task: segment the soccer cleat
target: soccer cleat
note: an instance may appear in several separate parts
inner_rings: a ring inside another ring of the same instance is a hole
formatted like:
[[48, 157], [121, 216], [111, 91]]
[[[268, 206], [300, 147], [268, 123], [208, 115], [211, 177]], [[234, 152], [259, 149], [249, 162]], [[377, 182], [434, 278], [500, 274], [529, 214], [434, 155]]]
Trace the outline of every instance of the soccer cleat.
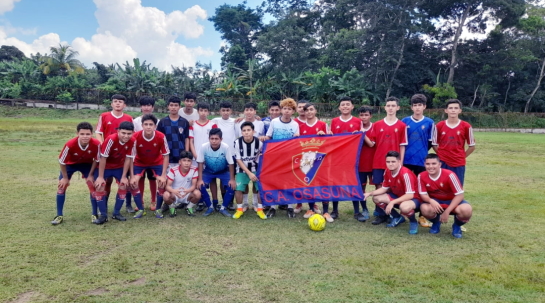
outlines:
[[113, 214], [112, 217], [112, 219], [120, 221], [126, 221], [126, 218], [120, 214]]
[[163, 219], [164, 217], [162, 211], [163, 210], [156, 210], [155, 213], [155, 217], [159, 219]]
[[198, 212], [202, 212], [206, 207], [204, 203], [200, 202], [199, 204], [198, 202], [196, 209], [194, 209]]
[[186, 210], [186, 214], [189, 216], [193, 217], [195, 216], [194, 209], [192, 208], [187, 207]]
[[185, 203], [180, 203], [176, 205], [175, 208], [178, 209], [183, 209], [187, 207], [187, 204]]
[[463, 234], [462, 230], [461, 229], [462, 226], [458, 225], [454, 223], [452, 226], [452, 235], [456, 238], [462, 238]]
[[203, 215], [203, 216], [207, 216], [211, 215], [214, 211], [214, 209], [211, 205], [211, 207], [208, 207], [208, 208], [204, 214]]
[[176, 217], [177, 214], [176, 209], [177, 208], [170, 208], [169, 210], [170, 214], [169, 212], [169, 217], [174, 218], [172, 217]]
[[361, 214], [362, 214], [362, 220], [364, 221], [361, 221], [358, 219], [360, 222], [364, 222], [370, 219], [369, 211], [366, 209], [364, 209]]
[[293, 208], [288, 208], [287, 213], [288, 218], [295, 218], [296, 216]]
[[93, 223], [99, 225], [101, 225], [105, 223], [106, 221], [107, 223], [107, 216], [103, 215], [102, 215], [96, 219]]
[[293, 211], [294, 211], [295, 214], [297, 214], [301, 212], [302, 210], [302, 204], [300, 203], [298, 203]]
[[318, 214], [321, 214], [322, 212], [319, 208], [317, 204], [314, 205], [314, 209], [313, 211]]
[[276, 214], [276, 209], [272, 207], [268, 210], [268, 211], [266, 215], [268, 219], [269, 218], [273, 218]]
[[165, 203], [163, 203], [161, 207], [161, 212], [164, 213], [168, 212], [170, 207]]
[[423, 216], [420, 216], [418, 219], [418, 221], [419, 225], [423, 227], [428, 228], [432, 226], [432, 223]]
[[234, 219], [239, 219], [244, 213], [243, 211], [239, 210], [238, 209], [232, 217]]
[[304, 215], [303, 217], [306, 219], [310, 218], [311, 216], [315, 214], [315, 212], [309, 209]]
[[418, 233], [418, 229], [419, 223], [417, 222], [410, 222], [410, 226], [409, 233], [410, 234], [414, 235]]
[[150, 209], [151, 211], [155, 211], [156, 209], [156, 202], [152, 201], [150, 204]]
[[127, 213], [135, 213], [135, 209], [130, 205], [126, 205], [126, 209]]
[[334, 220], [329, 213], [324, 213], [323, 216], [326, 220], [326, 221], [330, 223], [334, 222]]
[[381, 224], [385, 222], [387, 222], [388, 218], [387, 216], [378, 216], [374, 219], [375, 220], [371, 222], [373, 226], [374, 225], [378, 225]]
[[267, 215], [261, 210], [260, 210], [256, 212], [258, 213], [257, 214], [259, 217], [260, 218], [264, 220], [267, 219]]
[[330, 215], [331, 215], [331, 218], [336, 219], [337, 219], [339, 215], [337, 211], [332, 211]]
[[98, 216], [96, 215], [92, 215], [92, 219], [91, 217], [92, 221], [92, 224], [97, 218], [98, 220]]
[[248, 204], [244, 204], [243, 206], [243, 210], [241, 211], [246, 212], [247, 211], [249, 207]]
[[51, 222], [52, 225], [58, 225], [62, 223], [63, 221], [63, 216], [56, 216]]
[[467, 232], [467, 230], [465, 226], [461, 226], [461, 231], [463, 232]]
[[405, 222], [405, 218], [402, 216], [396, 217], [398, 218], [391, 217], [391, 222], [385, 227], [395, 227], [399, 225], [404, 222]]
[[429, 233], [434, 234], [438, 234], [440, 231], [441, 222], [439, 221], [435, 223], [434, 222], [429, 231]]
[[366, 220], [366, 217], [361, 213], [356, 214], [354, 215], [355, 219], [359, 221], [360, 222], [366, 222], [368, 218]]
[[232, 216], [227, 209], [223, 208], [225, 209], [220, 209], [220, 211], [219, 211], [223, 216], [228, 217], [232, 217]]
[[135, 219], [143, 218], [141, 217], [146, 214], [145, 213], [143, 210], [142, 210], [138, 210], [133, 217]]

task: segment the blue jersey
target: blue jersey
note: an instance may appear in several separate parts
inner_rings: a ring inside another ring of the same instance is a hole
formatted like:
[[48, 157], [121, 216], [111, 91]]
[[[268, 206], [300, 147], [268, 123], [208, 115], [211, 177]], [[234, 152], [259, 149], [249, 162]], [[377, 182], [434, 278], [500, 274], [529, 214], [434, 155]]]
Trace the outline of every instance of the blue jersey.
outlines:
[[272, 117], [264, 117], [266, 118], [262, 118], [261, 120], [264, 124], [264, 134], [267, 134], [268, 129], [270, 125], [272, 119], [270, 118]]
[[299, 134], [299, 124], [292, 119], [288, 122], [283, 122], [279, 117], [272, 120], [267, 131], [266, 136], [276, 140], [279, 139], [288, 139], [293, 137], [297, 134]]
[[229, 173], [229, 165], [235, 164], [229, 147], [226, 143], [222, 142], [220, 146], [217, 150], [213, 150], [209, 142], [206, 142], [199, 151], [197, 162], [204, 163], [203, 175], [206, 174], [212, 174], [216, 175], [220, 174]]
[[169, 116], [167, 116], [159, 121], [157, 125], [157, 130], [165, 135], [170, 150], [169, 159], [169, 163], [179, 163], [180, 153], [185, 150], [185, 141], [189, 136], [189, 130], [190, 126], [188, 121], [180, 116], [177, 121], [172, 121]]
[[432, 133], [434, 122], [431, 118], [425, 117], [417, 122], [412, 116], [408, 116], [401, 121], [407, 125], [408, 144], [406, 147], [404, 159], [404, 164], [424, 166], [425, 158], [428, 153], [429, 147], [429, 143], [432, 139]]

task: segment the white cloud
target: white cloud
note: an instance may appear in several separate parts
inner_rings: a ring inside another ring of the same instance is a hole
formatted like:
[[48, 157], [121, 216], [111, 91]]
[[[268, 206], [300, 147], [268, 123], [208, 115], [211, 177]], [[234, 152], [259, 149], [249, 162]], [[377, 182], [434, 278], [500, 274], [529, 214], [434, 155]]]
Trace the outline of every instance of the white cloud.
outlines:
[[15, 2], [19, 2], [21, 0], [0, 0], [0, 15], [1, 15], [14, 9]]
[[59, 35], [54, 33], [50, 33], [42, 36], [35, 40], [31, 43], [27, 43], [16, 38], [12, 37], [8, 37], [8, 32], [4, 27], [0, 27], [0, 45], [12, 45], [16, 47], [22, 51], [25, 55], [29, 56], [30, 54], [39, 52], [43, 54], [45, 53], [49, 53], [50, 47], [53, 46], [59, 45], [61, 42]]
[[80, 53], [78, 57], [86, 66], [91, 66], [92, 62], [98, 62], [107, 65], [113, 63], [122, 63], [137, 57], [137, 52], [122, 39], [114, 36], [109, 31], [104, 34], [96, 34], [88, 41], [82, 38], [76, 38], [72, 43], [72, 47]]

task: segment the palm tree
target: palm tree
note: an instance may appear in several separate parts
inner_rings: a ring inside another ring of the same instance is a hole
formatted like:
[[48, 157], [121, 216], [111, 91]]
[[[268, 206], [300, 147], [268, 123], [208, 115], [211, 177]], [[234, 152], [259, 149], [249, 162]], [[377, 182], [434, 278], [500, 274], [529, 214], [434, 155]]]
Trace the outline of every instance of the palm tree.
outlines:
[[46, 75], [56, 75], [67, 76], [69, 73], [74, 72], [78, 74], [83, 74], [84, 70], [83, 64], [75, 58], [79, 53], [72, 49], [71, 45], [65, 45], [59, 44], [59, 47], [50, 47], [51, 54], [42, 57], [43, 62], [40, 66], [42, 72]]

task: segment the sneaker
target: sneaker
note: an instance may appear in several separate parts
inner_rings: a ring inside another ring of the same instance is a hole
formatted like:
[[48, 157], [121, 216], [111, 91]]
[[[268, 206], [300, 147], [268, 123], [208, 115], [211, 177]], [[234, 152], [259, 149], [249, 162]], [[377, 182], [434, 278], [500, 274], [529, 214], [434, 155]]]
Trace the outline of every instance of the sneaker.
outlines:
[[418, 221], [419, 225], [423, 227], [428, 228], [432, 226], [432, 223], [423, 216], [420, 216], [418, 219]]
[[63, 216], [56, 216], [51, 222], [52, 225], [58, 225], [62, 223], [63, 221]]
[[150, 209], [151, 211], [155, 211], [156, 209], [156, 202], [153, 202], [153, 200], [150, 204]]
[[362, 214], [362, 220], [364, 221], [362, 221], [358, 219], [360, 222], [364, 222], [370, 219], [369, 211], [366, 209], [362, 211], [361, 216]]
[[331, 218], [336, 219], [337, 219], [339, 215], [337, 211], [332, 211], [330, 215], [331, 215]]
[[120, 221], [126, 221], [126, 218], [120, 214], [113, 214], [112, 217], [112, 219]]
[[276, 209], [271, 207], [268, 211], [266, 215], [268, 219], [269, 218], [273, 218], [276, 214]]
[[212, 207], [208, 207], [208, 208], [204, 214], [203, 215], [203, 216], [207, 216], [211, 215], [214, 211], [214, 208]]
[[239, 219], [244, 213], [243, 211], [239, 210], [238, 209], [232, 217], [234, 219]]
[[135, 219], [137, 219], [142, 218], [143, 214], [144, 216], [145, 214], [143, 210], [138, 210], [133, 217]]
[[161, 212], [165, 213], [169, 211], [169, 205], [168, 205], [165, 203], [163, 203], [161, 207]]
[[243, 204], [243, 210], [241, 211], [246, 212], [247, 211], [249, 207], [248, 204]]
[[257, 213], [258, 217], [264, 220], [267, 219], [267, 215], [261, 210], [257, 211]]
[[187, 207], [186, 210], [187, 215], [193, 217], [195, 216], [194, 209], [192, 208]]
[[271, 207], [269, 206], [264, 206], [263, 209], [264, 212], [268, 212]]
[[318, 208], [320, 207], [316, 204], [315, 203], [313, 211], [318, 214], [320, 214], [323, 212]]
[[93, 223], [99, 225], [101, 225], [105, 223], [106, 221], [107, 223], [107, 216], [103, 215], [102, 215], [96, 219]]
[[311, 216], [315, 214], [315, 212], [309, 209], [304, 215], [303, 217], [306, 219], [310, 218]]
[[419, 223], [417, 222], [410, 222], [410, 226], [409, 233], [410, 234], [414, 235], [418, 233], [418, 229]]
[[295, 215], [294, 209], [292, 208], [288, 208], [287, 213], [288, 218], [293, 218], [297, 217]]
[[219, 212], [226, 217], [232, 217], [232, 216], [227, 209], [223, 208], [225, 209], [220, 209], [220, 211]]
[[441, 222], [439, 220], [437, 223], [433, 223], [429, 231], [429, 233], [434, 234], [438, 234], [440, 231]]
[[134, 213], [136, 212], [134, 208], [130, 205], [126, 205], [126, 209], [127, 213]]
[[325, 213], [324, 215], [323, 213], [323, 217], [327, 220], [326, 221], [330, 223], [334, 222], [334, 220], [329, 213]]
[[169, 217], [171, 217], [172, 218], [177, 216], [176, 208], [172, 207], [174, 208], [170, 208], [169, 211], [170, 212]]
[[302, 210], [302, 204], [300, 203], [298, 204], [297, 204], [294, 210], [293, 210], [295, 214], [297, 214], [301, 212]]
[[463, 234], [462, 230], [461, 229], [462, 226], [455, 224], [453, 224], [452, 227], [452, 235], [456, 238], [462, 238]]
[[461, 227], [461, 231], [463, 232], [467, 232], [467, 230], [465, 226], [466, 225], [462, 226]]
[[159, 219], [165, 218], [164, 217], [162, 211], [163, 210], [156, 210], [155, 213], [155, 217]]
[[391, 222], [385, 227], [395, 227], [404, 222], [405, 222], [405, 218], [402, 216], [400, 216], [396, 218], [391, 217]]
[[98, 220], [98, 216], [96, 215], [92, 215], [92, 224], [97, 218]]
[[203, 202], [199, 202], [197, 205], [196, 209], [194, 209], [198, 212], [202, 212], [206, 207], [204, 203]]
[[362, 213], [358, 213], [354, 215], [354, 218], [360, 222], [366, 222], [367, 220], [363, 214]]
[[387, 222], [388, 218], [387, 216], [376, 216], [376, 218], [370, 223], [373, 225], [377, 225], [381, 224], [385, 222]]
[[176, 205], [175, 208], [178, 209], [183, 209], [187, 207], [187, 204], [185, 203], [180, 203]]

